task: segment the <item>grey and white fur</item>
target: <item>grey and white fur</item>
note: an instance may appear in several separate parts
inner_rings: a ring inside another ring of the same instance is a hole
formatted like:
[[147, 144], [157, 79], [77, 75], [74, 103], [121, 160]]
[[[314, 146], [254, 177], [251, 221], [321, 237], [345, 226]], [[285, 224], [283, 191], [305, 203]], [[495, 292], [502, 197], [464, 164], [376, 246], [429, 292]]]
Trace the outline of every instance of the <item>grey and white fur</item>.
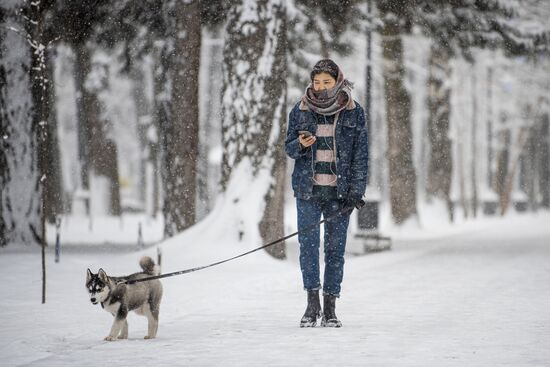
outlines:
[[103, 308], [114, 316], [114, 321], [109, 334], [104, 340], [128, 339], [128, 329], [127, 316], [129, 311], [133, 311], [148, 318], [148, 334], [143, 338], [151, 339], [156, 337], [159, 319], [159, 309], [163, 291], [161, 282], [157, 279], [131, 284], [123, 284], [127, 280], [144, 278], [153, 275], [158, 275], [161, 271], [150, 257], [146, 256], [141, 258], [139, 263], [143, 270], [142, 272], [120, 277], [108, 276], [105, 271], [101, 268], [96, 275], [87, 269], [86, 287], [89, 293], [90, 300], [94, 305], [100, 303]]

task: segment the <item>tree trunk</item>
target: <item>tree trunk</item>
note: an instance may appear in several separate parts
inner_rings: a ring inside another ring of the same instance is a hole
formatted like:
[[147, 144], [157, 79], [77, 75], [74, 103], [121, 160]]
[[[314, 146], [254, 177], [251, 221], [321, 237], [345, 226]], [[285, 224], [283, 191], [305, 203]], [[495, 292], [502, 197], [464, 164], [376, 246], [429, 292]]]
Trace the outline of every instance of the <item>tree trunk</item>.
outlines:
[[[109, 64], [105, 63], [96, 63], [93, 72], [92, 80], [88, 80], [86, 88], [90, 95], [92, 105], [89, 107], [95, 109], [92, 113], [93, 119], [89, 120], [91, 129], [90, 141], [91, 165], [93, 169], [91, 173], [95, 176], [101, 176], [106, 178], [108, 182], [108, 211], [103, 214], [121, 215], [120, 190], [118, 168], [118, 159], [116, 143], [113, 138], [110, 138], [108, 128], [111, 124], [108, 117], [104, 111], [106, 106], [105, 95], [109, 89]], [[92, 195], [91, 199], [97, 199], [97, 195]]]
[[494, 170], [493, 168], [495, 163], [494, 158], [493, 139], [494, 141], [493, 124], [493, 111], [492, 107], [493, 101], [492, 91], [493, 87], [493, 68], [489, 65], [487, 72], [487, 137], [487, 157], [486, 161], [487, 167], [487, 185], [491, 188], [495, 188], [495, 178], [493, 174]]
[[[16, 14], [17, 9], [25, 5], [20, 1], [0, 4], [0, 173], [0, 245], [4, 246], [11, 243], [44, 245], [43, 224], [41, 216], [42, 204], [38, 152], [39, 146], [38, 137], [40, 130], [33, 104], [31, 72], [32, 62], [31, 50], [24, 36], [25, 27], [21, 16]], [[22, 33], [17, 33], [14, 29]]]
[[478, 123], [477, 90], [477, 80], [475, 68], [473, 68], [472, 73], [472, 141], [471, 145], [472, 151], [471, 162], [471, 188], [472, 192], [471, 203], [473, 217], [476, 218], [477, 216], [479, 199], [478, 198], [478, 189], [477, 166], [477, 137]]
[[[101, 85], [92, 91], [88, 87], [87, 78], [91, 71], [91, 52], [85, 44], [77, 44], [74, 48], [76, 58], [75, 73], [77, 96], [77, 105], [79, 129], [79, 148], [81, 160], [81, 170], [82, 188], [90, 191], [90, 175], [107, 177], [109, 184], [108, 212], [103, 214], [121, 215], [121, 212], [116, 143], [111, 139], [107, 139], [106, 122], [100, 117], [101, 105], [97, 95], [108, 86], [107, 81], [101, 81]], [[94, 199], [94, 195], [90, 195], [90, 200]]]
[[[271, 185], [268, 192], [265, 196], [266, 205], [263, 217], [259, 225], [260, 230], [260, 234], [264, 242], [271, 241], [284, 236], [284, 213], [286, 177], [286, 166], [287, 158], [284, 149], [284, 144], [286, 128], [286, 121], [285, 114], [283, 112], [278, 116], [273, 116], [274, 124], [279, 126], [278, 137], [275, 146], [279, 148], [273, 153], [274, 159], [272, 170], [272, 176], [274, 180]], [[265, 89], [268, 95], [276, 96], [280, 94], [282, 98], [281, 106], [286, 106], [286, 82], [284, 80], [284, 72], [287, 68], [286, 61], [286, 19], [283, 15], [281, 19], [282, 24], [277, 37], [277, 45], [274, 56], [281, 63], [274, 68], [274, 72], [280, 72], [279, 81], [285, 88], [282, 92], [279, 87], [274, 85]], [[285, 246], [283, 242], [279, 244], [266, 248], [267, 252], [276, 258], [282, 259], [286, 258]], [[278, 117], [279, 121], [275, 121]]]
[[54, 53], [46, 51], [47, 67], [47, 77], [48, 81], [46, 84], [48, 100], [49, 116], [47, 125], [46, 144], [45, 171], [46, 179], [44, 183], [44, 211], [45, 219], [50, 223], [55, 223], [56, 217], [64, 212], [63, 193], [61, 162], [58, 137], [56, 105], [56, 97], [54, 79], [54, 63], [50, 56]]
[[42, 304], [46, 303], [46, 271], [45, 252], [46, 242], [45, 207], [48, 203], [45, 195], [49, 187], [48, 167], [50, 163], [47, 158], [54, 158], [48, 156], [51, 139], [48, 135], [51, 108], [50, 103], [51, 91], [53, 87], [52, 78], [53, 72], [47, 58], [46, 48], [48, 43], [43, 32], [43, 12], [45, 8], [32, 4], [21, 10], [25, 12], [27, 40], [31, 46], [31, 66], [29, 71], [33, 106], [33, 117], [31, 135], [35, 137], [37, 142], [35, 150], [37, 156], [38, 174], [39, 178], [36, 182], [37, 197], [39, 202], [38, 208], [39, 226], [40, 230], [35, 232], [36, 240], [41, 245], [42, 283]]
[[541, 123], [540, 143], [539, 147], [540, 151], [539, 170], [540, 171], [539, 178], [539, 185], [541, 192], [541, 207], [550, 208], [550, 120], [548, 114], [544, 114]]
[[385, 18], [386, 13], [381, 16], [386, 19], [382, 31], [383, 71], [386, 100], [386, 114], [388, 129], [388, 151], [389, 167], [390, 201], [393, 219], [396, 224], [401, 224], [416, 214], [416, 173], [413, 165], [412, 150], [412, 132], [410, 119], [411, 107], [410, 97], [404, 85], [405, 73], [403, 55], [402, 30], [394, 13]]
[[[261, 213], [261, 218], [254, 218], [261, 237], [264, 242], [280, 237], [284, 231], [284, 219], [283, 215], [286, 162], [284, 155], [284, 143], [286, 92], [286, 25], [285, 21], [286, 13], [285, 2], [281, 0], [265, 0], [261, 1], [243, 0], [234, 4], [230, 10], [229, 15], [224, 49], [222, 131], [223, 136], [222, 187], [227, 195], [235, 195], [238, 191], [238, 197], [232, 199], [231, 204], [236, 206], [237, 223], [243, 223], [240, 229], [241, 237], [249, 235], [249, 228], [254, 228], [254, 223], [246, 223], [251, 216], [238, 207], [240, 202], [252, 200], [257, 210], [246, 208]], [[269, 253], [278, 258], [285, 258], [284, 243], [268, 249]], [[246, 182], [246, 190], [241, 186]]]
[[463, 214], [464, 218], [469, 218], [469, 207], [467, 198], [466, 187], [465, 161], [464, 138], [461, 131], [459, 131], [459, 135], [457, 139], [457, 153], [458, 177], [460, 198], [460, 202], [463, 209]]
[[[151, 158], [154, 163], [153, 169], [155, 178], [154, 181], [155, 185], [153, 188], [153, 211], [155, 218], [160, 208], [161, 186], [158, 177], [161, 177], [162, 187], [166, 187], [169, 179], [167, 166], [170, 158], [166, 148], [169, 130], [170, 112], [170, 85], [168, 56], [166, 53], [166, 46], [163, 45], [155, 50], [155, 64], [153, 76], [154, 84], [154, 123], [157, 128], [159, 141], [152, 147]], [[169, 212], [170, 208], [169, 197], [164, 194], [162, 209], [165, 218], [171, 216]], [[164, 225], [164, 237], [170, 237], [175, 234], [172, 232], [172, 226]]]
[[529, 128], [527, 140], [525, 146], [525, 150], [521, 156], [520, 169], [520, 188], [526, 193], [530, 210], [535, 211], [538, 209], [536, 185], [538, 173], [537, 166], [538, 156], [537, 141], [540, 131], [540, 121], [537, 120], [534, 125]]
[[[364, 110], [367, 130], [368, 152], [368, 157], [372, 157], [372, 142], [374, 141], [373, 137], [372, 128], [373, 107], [371, 102], [372, 98], [373, 83], [372, 72], [373, 60], [372, 56], [373, 40], [373, 29], [369, 28], [367, 29], [366, 40], [366, 63], [367, 61], [365, 76], [365, 106]], [[367, 183], [370, 187], [373, 171], [373, 164], [368, 165]], [[369, 17], [373, 16], [372, 7], [372, 0], [367, 0], [367, 14]]]
[[134, 63], [131, 70], [131, 76], [133, 84], [132, 93], [136, 109], [136, 122], [137, 134], [139, 143], [141, 148], [139, 159], [139, 173], [138, 192], [139, 198], [145, 208], [147, 200], [147, 193], [149, 190], [147, 176], [147, 165], [151, 163], [151, 148], [149, 144], [147, 133], [151, 127], [152, 120], [150, 114], [150, 106], [146, 96], [145, 88], [144, 71], [141, 63]]
[[176, 2], [174, 10], [176, 21], [174, 52], [171, 59], [172, 72], [171, 109], [171, 122], [166, 140], [167, 158], [167, 181], [165, 188], [166, 204], [165, 213], [165, 234], [171, 236], [195, 224], [196, 220], [197, 172], [199, 120], [198, 93], [198, 81], [200, 62], [201, 36], [200, 5], [198, 0], [194, 0], [186, 2], [180, 1]]
[[[508, 153], [510, 157], [506, 159], [506, 165], [511, 160], [511, 165], [510, 170], [506, 169], [506, 175], [501, 183], [499, 192], [501, 215], [504, 216], [508, 209], [511, 199], [512, 192], [514, 187], [514, 180], [519, 164], [521, 155], [524, 150], [527, 140], [526, 136], [527, 136], [526, 128], [521, 127], [515, 147], [512, 147], [516, 153], [516, 157]], [[508, 143], [510, 140], [509, 130], [505, 130], [508, 132]]]
[[211, 210], [215, 202], [215, 198], [218, 193], [219, 175], [220, 173], [219, 164], [211, 162], [210, 155], [213, 149], [217, 149], [221, 143], [221, 129], [219, 129], [221, 112], [221, 91], [223, 82], [222, 71], [222, 64], [223, 44], [222, 39], [223, 27], [215, 27], [210, 34], [210, 43], [206, 48], [205, 53], [208, 61], [200, 67], [207, 67], [208, 78], [206, 83], [200, 86], [206, 96], [200, 105], [204, 112], [204, 116], [201, 120], [199, 139], [201, 143], [199, 147], [198, 172], [198, 204], [197, 213], [198, 219], [205, 217]]
[[[97, 143], [92, 143], [94, 147], [92, 150], [92, 165], [94, 168], [93, 173], [98, 176], [102, 176], [107, 178], [109, 183], [108, 189], [109, 193], [109, 207], [108, 214], [119, 216], [121, 212], [120, 191], [118, 161], [117, 156], [118, 156], [116, 143], [114, 140], [106, 138], [104, 134], [92, 134], [92, 141], [97, 139]], [[95, 151], [95, 148], [101, 148], [101, 151]]]
[[[140, 157], [140, 182], [139, 195], [144, 205], [144, 209], [147, 214], [155, 218], [159, 210], [159, 172], [158, 168], [159, 164], [159, 146], [158, 137], [159, 133], [157, 103], [157, 94], [162, 93], [162, 85], [158, 83], [155, 74], [157, 58], [153, 55], [154, 58], [152, 67], [147, 63], [134, 65], [132, 72], [132, 79], [134, 83], [133, 95], [137, 110], [137, 132], [140, 145], [145, 148]], [[153, 100], [149, 101], [146, 95], [145, 75], [152, 72], [153, 76]]]
[[[90, 52], [85, 44], [78, 43], [73, 45], [73, 49], [75, 56], [75, 62], [74, 66], [75, 80], [78, 133], [79, 154], [81, 179], [80, 185], [83, 190], [89, 190], [90, 186], [89, 174], [90, 170], [90, 162], [91, 158], [90, 153], [91, 127], [91, 120], [97, 117], [97, 108], [93, 108], [93, 96], [86, 90], [85, 86], [86, 76], [91, 72]], [[90, 203], [86, 202], [86, 211], [89, 215]]]
[[428, 171], [428, 177], [426, 189], [428, 197], [434, 197], [443, 200], [447, 205], [449, 220], [453, 221], [453, 212], [450, 192], [452, 177], [452, 152], [451, 141], [449, 137], [450, 92], [449, 83], [451, 71], [449, 63], [449, 53], [446, 48], [437, 44], [432, 44], [430, 56], [430, 73], [428, 81], [428, 106], [429, 112], [428, 133], [430, 144], [430, 159]]
[[310, 9], [311, 15], [308, 24], [313, 30], [313, 32], [317, 34], [319, 40], [320, 52], [321, 57], [325, 59], [329, 59], [329, 48], [328, 41], [325, 36], [324, 29], [325, 25], [319, 23], [319, 19], [323, 19], [323, 16], [319, 10], [320, 9]]
[[496, 154], [496, 165], [495, 186], [495, 190], [498, 194], [500, 199], [501, 209], [502, 207], [502, 199], [504, 195], [505, 185], [507, 175], [508, 177], [509, 165], [509, 149], [511, 141], [511, 137], [510, 130], [506, 129], [503, 129], [498, 132], [498, 146]]

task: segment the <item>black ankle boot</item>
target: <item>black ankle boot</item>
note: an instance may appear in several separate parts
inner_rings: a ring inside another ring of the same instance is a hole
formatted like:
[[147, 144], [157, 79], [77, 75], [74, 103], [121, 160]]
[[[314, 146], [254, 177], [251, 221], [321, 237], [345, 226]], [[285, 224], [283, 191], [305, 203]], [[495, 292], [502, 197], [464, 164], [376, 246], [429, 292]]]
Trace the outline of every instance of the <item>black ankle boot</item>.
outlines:
[[342, 323], [338, 319], [335, 313], [335, 305], [336, 297], [332, 295], [328, 294], [329, 295], [324, 295], [324, 300], [323, 315], [321, 323], [321, 326], [326, 327], [336, 327], [338, 328], [342, 326]]
[[305, 312], [300, 322], [300, 327], [314, 327], [317, 323], [317, 319], [321, 317], [321, 309], [319, 295], [319, 290], [307, 290], [307, 307]]

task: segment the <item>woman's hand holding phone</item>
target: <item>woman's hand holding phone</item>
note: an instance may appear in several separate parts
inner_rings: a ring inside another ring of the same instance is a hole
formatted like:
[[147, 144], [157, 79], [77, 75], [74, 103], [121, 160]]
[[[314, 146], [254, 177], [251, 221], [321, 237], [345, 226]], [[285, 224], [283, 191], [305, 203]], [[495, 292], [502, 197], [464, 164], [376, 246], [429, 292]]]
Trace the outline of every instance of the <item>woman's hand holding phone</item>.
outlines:
[[299, 131], [299, 141], [302, 146], [306, 148], [310, 146], [315, 143], [316, 139], [317, 138], [308, 131]]

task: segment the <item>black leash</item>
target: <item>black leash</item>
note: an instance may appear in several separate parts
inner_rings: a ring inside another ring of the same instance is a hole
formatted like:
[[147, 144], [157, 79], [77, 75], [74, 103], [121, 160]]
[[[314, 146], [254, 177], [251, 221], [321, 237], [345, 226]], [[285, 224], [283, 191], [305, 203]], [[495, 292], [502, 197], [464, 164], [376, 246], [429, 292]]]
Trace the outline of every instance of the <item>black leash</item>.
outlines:
[[266, 248], [286, 240], [297, 235], [299, 233], [308, 231], [323, 223], [332, 219], [353, 209], [355, 207], [345, 207], [340, 210], [334, 214], [328, 217], [323, 219], [319, 222], [309, 226], [301, 230], [276, 240], [257, 248], [233, 257], [223, 260], [206, 265], [187, 269], [169, 273], [162, 274], [158, 275], [139, 279], [127, 280], [120, 283], [132, 284], [151, 280], [186, 274], [204, 269], [225, 263], [247, 255]]

